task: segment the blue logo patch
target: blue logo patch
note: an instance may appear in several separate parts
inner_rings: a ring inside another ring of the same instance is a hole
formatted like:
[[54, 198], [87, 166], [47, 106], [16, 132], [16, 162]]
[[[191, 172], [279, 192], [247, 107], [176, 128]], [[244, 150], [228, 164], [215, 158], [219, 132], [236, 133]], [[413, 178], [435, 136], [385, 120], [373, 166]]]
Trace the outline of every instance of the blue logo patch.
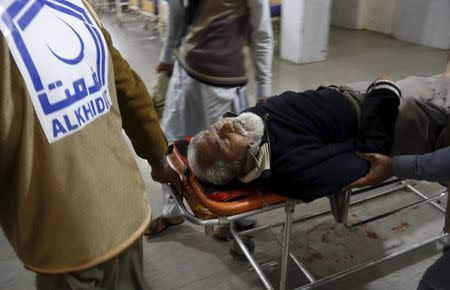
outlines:
[[98, 117], [108, 112], [111, 104], [107, 83], [107, 60], [106, 45], [100, 30], [80, 0], [71, 1], [61, 0], [0, 0], [0, 28], [8, 43], [11, 52], [24, 79], [38, 117], [49, 142], [53, 142], [80, 130]]

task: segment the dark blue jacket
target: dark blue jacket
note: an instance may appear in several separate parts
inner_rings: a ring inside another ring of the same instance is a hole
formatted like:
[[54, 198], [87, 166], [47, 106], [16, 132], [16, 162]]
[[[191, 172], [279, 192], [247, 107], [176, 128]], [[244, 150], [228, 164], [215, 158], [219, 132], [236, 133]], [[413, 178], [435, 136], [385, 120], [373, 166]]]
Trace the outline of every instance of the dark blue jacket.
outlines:
[[343, 94], [333, 89], [328, 88], [320, 90], [298, 93], [289, 91], [272, 98], [245, 111], [254, 113], [266, 119], [266, 126], [271, 148], [271, 175], [267, 178], [261, 178], [257, 181], [266, 189], [294, 198], [298, 198], [308, 202], [324, 196], [336, 193], [351, 182], [367, 174], [370, 168], [369, 162], [358, 157], [354, 152], [359, 151], [389, 153], [392, 143], [395, 121], [397, 117], [399, 101], [398, 97], [388, 90], [375, 90], [367, 95], [361, 107], [361, 120], [358, 121], [356, 110]]

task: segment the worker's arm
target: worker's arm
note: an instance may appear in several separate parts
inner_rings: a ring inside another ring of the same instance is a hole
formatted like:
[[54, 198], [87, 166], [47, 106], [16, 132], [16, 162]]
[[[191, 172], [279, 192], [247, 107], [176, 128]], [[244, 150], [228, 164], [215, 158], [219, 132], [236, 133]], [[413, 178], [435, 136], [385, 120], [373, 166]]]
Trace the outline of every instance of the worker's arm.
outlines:
[[174, 52], [175, 49], [179, 44], [184, 23], [184, 8], [182, 0], [168, 0], [169, 10], [169, 14], [168, 16], [166, 40], [161, 51], [160, 56], [160, 61], [157, 68], [157, 72], [166, 71], [170, 76], [173, 70]]
[[142, 158], [147, 159], [150, 164], [157, 167], [162, 165], [165, 154], [167, 150], [167, 143], [160, 126], [158, 117], [154, 109], [152, 100], [143, 81], [131, 68], [125, 59], [124, 60], [119, 52], [113, 45], [110, 34], [102, 27], [102, 31], [104, 36], [113, 61], [116, 88], [119, 107], [122, 119], [122, 126], [129, 137], [138, 156]]
[[167, 150], [167, 142], [160, 126], [158, 117], [154, 109], [152, 100], [143, 81], [131, 68], [127, 62], [122, 57], [117, 49], [113, 46], [111, 37], [107, 31], [102, 28], [103, 33], [113, 60], [117, 97], [122, 120], [122, 126], [129, 137], [138, 156], [147, 160], [153, 169], [151, 173], [153, 180], [162, 183], [169, 183], [176, 187], [178, 192], [182, 191], [181, 182], [177, 173], [170, 168], [165, 158]]
[[255, 77], [257, 84], [257, 97], [260, 98], [271, 96], [272, 86], [271, 88], [273, 48], [274, 44], [272, 26], [270, 12], [270, 5], [269, 0], [247, 0], [247, 4], [249, 8], [249, 18], [251, 32], [250, 37], [250, 45], [252, 50], [251, 53], [256, 76]]
[[420, 155], [409, 155], [397, 156], [393, 158], [385, 155], [374, 153], [358, 153], [359, 156], [371, 162], [371, 168], [368, 174], [349, 185], [348, 187], [360, 187], [374, 185], [378, 184], [390, 177], [395, 176], [404, 179], [409, 179], [424, 180], [434, 182], [446, 182], [450, 181], [450, 146], [431, 153]]
[[392, 167], [394, 175], [401, 178], [410, 179], [425, 180], [435, 182], [446, 182], [450, 181], [450, 146], [445, 148], [441, 149], [434, 152], [421, 155], [411, 155], [397, 156], [392, 159]]

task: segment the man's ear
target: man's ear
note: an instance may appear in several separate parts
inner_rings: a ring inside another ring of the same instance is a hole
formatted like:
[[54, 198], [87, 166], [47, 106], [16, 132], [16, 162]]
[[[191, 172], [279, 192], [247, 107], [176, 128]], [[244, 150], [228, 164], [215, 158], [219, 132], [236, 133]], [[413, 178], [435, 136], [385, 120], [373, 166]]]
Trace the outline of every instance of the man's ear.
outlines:
[[247, 172], [255, 166], [254, 162], [254, 158], [250, 152], [250, 146], [249, 144], [245, 153], [244, 153], [242, 157], [239, 161], [239, 165], [237, 169], [238, 175], [241, 175]]

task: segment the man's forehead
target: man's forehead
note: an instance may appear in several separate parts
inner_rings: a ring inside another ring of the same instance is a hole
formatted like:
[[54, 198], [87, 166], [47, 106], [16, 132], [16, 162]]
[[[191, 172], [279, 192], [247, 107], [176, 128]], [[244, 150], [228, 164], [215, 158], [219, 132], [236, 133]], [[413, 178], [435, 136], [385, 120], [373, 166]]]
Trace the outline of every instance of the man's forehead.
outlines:
[[201, 141], [202, 146], [211, 145], [213, 145], [216, 141], [215, 142], [216, 136], [216, 134], [215, 134], [209, 130], [205, 132]]
[[220, 153], [219, 151], [217, 139], [215, 135], [209, 132], [205, 132], [205, 133], [201, 139], [197, 144], [197, 148], [200, 153], [198, 162], [199, 162], [203, 165], [207, 164], [212, 161], [213, 161], [214, 157], [217, 157]]
[[213, 153], [216, 154], [220, 152], [220, 138], [215, 132], [209, 131], [205, 134], [204, 139], [207, 142], [204, 142], [206, 147], [206, 144], [210, 150], [207, 151], [211, 152], [215, 152]]

